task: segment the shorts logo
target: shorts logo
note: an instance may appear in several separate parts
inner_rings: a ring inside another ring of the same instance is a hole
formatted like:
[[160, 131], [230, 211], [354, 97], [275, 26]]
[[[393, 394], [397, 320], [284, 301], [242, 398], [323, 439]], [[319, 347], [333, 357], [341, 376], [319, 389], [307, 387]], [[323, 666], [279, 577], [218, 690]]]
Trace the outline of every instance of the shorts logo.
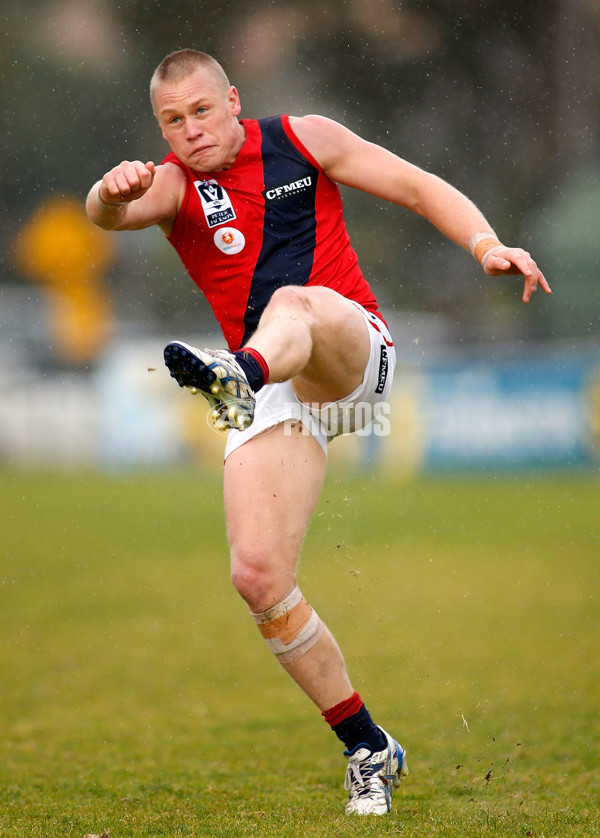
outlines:
[[214, 242], [218, 249], [228, 255], [233, 255], [241, 251], [245, 246], [245, 238], [242, 232], [232, 227], [226, 227], [215, 230], [214, 237]]
[[380, 360], [378, 376], [378, 383], [374, 393], [381, 394], [383, 393], [388, 373], [388, 354], [385, 346], [381, 344], [380, 351]]
[[236, 215], [229, 197], [225, 189], [215, 180], [198, 180], [193, 183], [199, 194], [206, 219], [209, 229], [235, 219]]
[[312, 185], [312, 176], [307, 176], [298, 180], [265, 190], [263, 194], [266, 200], [278, 200], [300, 192], [302, 192]]

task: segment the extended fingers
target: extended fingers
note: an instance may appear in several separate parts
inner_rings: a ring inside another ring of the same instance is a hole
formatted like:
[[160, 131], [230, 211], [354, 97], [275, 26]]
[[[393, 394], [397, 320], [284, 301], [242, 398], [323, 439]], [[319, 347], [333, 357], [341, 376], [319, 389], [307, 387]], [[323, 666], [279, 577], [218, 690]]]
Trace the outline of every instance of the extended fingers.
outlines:
[[511, 261], [511, 265], [518, 270], [516, 271], [510, 269], [506, 272], [511, 273], [519, 272], [525, 277], [522, 301], [528, 303], [533, 293], [537, 291], [538, 285], [547, 293], [551, 293], [550, 287], [546, 279], [529, 253], [518, 249], [515, 256]]
[[521, 248], [496, 247], [492, 249], [483, 264], [485, 272], [490, 275], [499, 275], [506, 274], [513, 275], [522, 274], [525, 280], [523, 295], [523, 301], [527, 303], [539, 285], [546, 293], [550, 294], [551, 290], [546, 279], [529, 253]]
[[537, 289], [538, 285], [548, 294], [552, 293], [548, 283], [541, 271], [535, 265], [535, 269], [529, 274], [525, 275], [525, 282], [523, 296], [523, 302], [529, 302], [531, 296]]

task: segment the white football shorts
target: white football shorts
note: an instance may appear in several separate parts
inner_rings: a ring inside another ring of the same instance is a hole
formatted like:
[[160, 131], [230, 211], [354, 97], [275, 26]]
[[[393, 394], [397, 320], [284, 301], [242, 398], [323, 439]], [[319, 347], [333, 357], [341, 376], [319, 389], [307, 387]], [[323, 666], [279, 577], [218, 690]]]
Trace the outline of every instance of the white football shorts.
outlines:
[[290, 381], [265, 385], [258, 391], [253, 423], [243, 431], [233, 429], [229, 431], [224, 454], [225, 460], [230, 453], [249, 440], [282, 422], [302, 423], [306, 432], [314, 436], [326, 453], [328, 441], [341, 434], [354, 433], [365, 435], [380, 423], [387, 422], [389, 407], [387, 401], [391, 387], [396, 360], [394, 347], [388, 328], [379, 317], [353, 302], [362, 314], [368, 326], [370, 338], [370, 354], [361, 385], [351, 394], [339, 401], [328, 404], [324, 407], [303, 403], [297, 397]]

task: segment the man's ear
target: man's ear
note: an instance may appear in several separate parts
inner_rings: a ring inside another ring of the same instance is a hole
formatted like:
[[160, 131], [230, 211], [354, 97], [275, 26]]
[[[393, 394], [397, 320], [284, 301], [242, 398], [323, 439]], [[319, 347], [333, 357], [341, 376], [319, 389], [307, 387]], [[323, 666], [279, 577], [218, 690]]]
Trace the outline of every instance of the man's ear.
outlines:
[[228, 96], [228, 100], [232, 109], [233, 116], [237, 116], [241, 111], [241, 105], [239, 95], [237, 89], [232, 85], [229, 90]]

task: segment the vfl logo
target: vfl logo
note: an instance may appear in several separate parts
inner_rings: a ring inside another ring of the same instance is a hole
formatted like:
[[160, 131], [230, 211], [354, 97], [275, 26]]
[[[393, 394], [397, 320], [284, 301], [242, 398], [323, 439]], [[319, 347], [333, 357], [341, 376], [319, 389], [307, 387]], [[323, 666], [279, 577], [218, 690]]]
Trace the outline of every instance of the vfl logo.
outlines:
[[215, 180], [200, 180], [193, 182], [196, 188], [201, 200], [208, 227], [211, 228], [235, 219], [236, 215], [229, 197], [224, 188]]
[[380, 360], [378, 376], [378, 383], [374, 393], [381, 394], [383, 393], [388, 373], [388, 354], [385, 346], [381, 344]]
[[312, 185], [312, 176], [306, 176], [304, 178], [266, 190], [263, 194], [266, 200], [273, 200], [288, 197], [289, 195], [304, 191]]

